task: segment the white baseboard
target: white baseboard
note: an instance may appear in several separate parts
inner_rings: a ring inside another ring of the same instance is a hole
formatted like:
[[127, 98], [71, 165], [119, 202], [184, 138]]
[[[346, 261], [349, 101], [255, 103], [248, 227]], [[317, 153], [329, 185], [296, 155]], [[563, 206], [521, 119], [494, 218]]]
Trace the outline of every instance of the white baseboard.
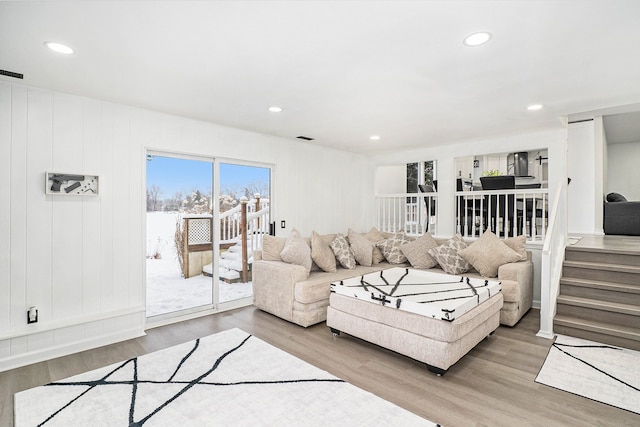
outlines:
[[11, 357], [0, 359], [0, 372], [36, 363], [103, 346], [139, 337], [146, 335], [143, 329], [139, 328], [126, 329], [115, 333], [94, 338], [90, 338], [67, 344], [51, 347], [41, 350], [21, 354]]

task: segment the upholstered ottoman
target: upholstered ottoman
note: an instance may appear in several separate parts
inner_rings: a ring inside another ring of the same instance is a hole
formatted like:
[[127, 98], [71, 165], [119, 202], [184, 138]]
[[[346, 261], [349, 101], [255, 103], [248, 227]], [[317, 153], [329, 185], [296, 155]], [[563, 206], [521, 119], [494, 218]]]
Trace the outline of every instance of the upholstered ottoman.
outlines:
[[443, 374], [472, 348], [498, 328], [503, 300], [499, 282], [400, 268], [395, 268], [334, 283], [327, 313], [327, 324], [336, 336], [343, 332], [381, 346], [425, 363], [429, 370], [439, 375]]

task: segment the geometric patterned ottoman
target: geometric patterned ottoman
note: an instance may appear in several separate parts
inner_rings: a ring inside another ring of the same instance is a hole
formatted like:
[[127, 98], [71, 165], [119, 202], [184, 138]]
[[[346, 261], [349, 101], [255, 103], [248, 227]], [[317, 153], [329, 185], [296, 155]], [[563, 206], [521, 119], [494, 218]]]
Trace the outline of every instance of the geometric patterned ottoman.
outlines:
[[327, 312], [327, 324], [336, 336], [343, 332], [407, 356], [425, 363], [430, 371], [442, 375], [470, 350], [498, 327], [503, 299], [499, 282], [403, 268], [391, 269], [356, 277], [332, 284], [332, 291]]

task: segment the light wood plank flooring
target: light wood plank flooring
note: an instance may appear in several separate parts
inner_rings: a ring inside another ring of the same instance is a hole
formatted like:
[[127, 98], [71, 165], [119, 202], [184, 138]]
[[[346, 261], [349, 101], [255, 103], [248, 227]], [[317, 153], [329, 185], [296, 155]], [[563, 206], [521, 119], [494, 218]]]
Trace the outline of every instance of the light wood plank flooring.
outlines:
[[639, 415], [535, 383], [534, 379], [545, 358], [551, 341], [535, 337], [539, 324], [539, 311], [531, 310], [515, 328], [501, 327], [493, 335], [482, 342], [440, 378], [430, 373], [421, 363], [344, 334], [334, 339], [326, 326], [321, 324], [305, 329], [251, 307], [227, 312], [149, 330], [144, 337], [0, 373], [0, 426], [13, 426], [13, 393], [23, 390], [234, 327], [242, 329], [314, 365], [432, 421], [448, 426], [640, 426]]

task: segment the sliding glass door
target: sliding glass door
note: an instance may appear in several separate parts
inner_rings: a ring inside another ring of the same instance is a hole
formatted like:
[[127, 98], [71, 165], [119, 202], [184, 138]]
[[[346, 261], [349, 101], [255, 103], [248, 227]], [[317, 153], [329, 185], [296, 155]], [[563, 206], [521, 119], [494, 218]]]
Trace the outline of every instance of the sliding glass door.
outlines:
[[270, 210], [271, 167], [267, 165], [253, 164], [196, 157], [171, 155], [159, 152], [149, 152], [147, 156], [146, 181], [147, 188], [146, 197], [147, 248], [146, 253], [147, 317], [171, 317], [192, 312], [251, 304], [252, 296], [251, 276], [254, 251], [262, 248], [262, 237], [269, 232]]
[[146, 261], [147, 293], [146, 303], [147, 309], [147, 317], [155, 316], [203, 307], [213, 307], [213, 285], [212, 274], [206, 274], [202, 267], [212, 263], [213, 256], [213, 199], [212, 195], [213, 183], [213, 160], [163, 155], [148, 153], [146, 175], [147, 181], [146, 203], [147, 239]]
[[251, 268], [253, 260], [253, 251], [262, 248], [262, 236], [269, 233], [270, 213], [270, 193], [271, 167], [225, 162], [220, 162], [219, 167], [219, 201], [220, 247], [219, 270], [220, 283], [219, 290], [219, 299], [221, 303], [252, 297]]

